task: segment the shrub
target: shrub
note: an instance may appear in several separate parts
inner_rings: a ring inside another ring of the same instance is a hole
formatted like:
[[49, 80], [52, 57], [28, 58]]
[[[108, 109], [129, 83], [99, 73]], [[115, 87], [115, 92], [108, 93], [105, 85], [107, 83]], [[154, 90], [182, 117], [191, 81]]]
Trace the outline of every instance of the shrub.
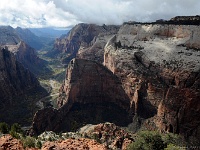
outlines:
[[171, 144], [167, 145], [167, 148], [164, 149], [167, 150], [181, 150], [179, 149], [184, 150], [186, 149], [183, 147], [178, 146]]
[[22, 141], [24, 148], [28, 147], [29, 148], [34, 148], [35, 146], [36, 141], [35, 138], [28, 136], [27, 137], [22, 140]]
[[9, 131], [9, 127], [7, 123], [3, 122], [1, 123], [0, 124], [0, 132], [4, 134], [7, 134]]
[[137, 136], [136, 141], [129, 145], [128, 150], [163, 150], [163, 149], [170, 150], [176, 150], [181, 148], [184, 150], [185, 145], [184, 141], [182, 137], [178, 135], [170, 133], [166, 134], [161, 134], [157, 132], [151, 131], [142, 131], [137, 134]]
[[21, 126], [17, 123], [14, 123], [11, 127], [11, 131], [19, 133], [23, 133], [22, 132]]
[[181, 137], [176, 134], [170, 133], [163, 135], [162, 138], [165, 144], [166, 142], [167, 145], [170, 144], [182, 146], [184, 145], [183, 140]]
[[129, 145], [128, 150], [165, 150], [163, 149], [167, 146], [166, 145], [162, 139], [161, 135], [159, 133], [150, 131], [144, 131], [139, 133], [137, 138], [136, 141]]
[[17, 132], [11, 131], [9, 132], [12, 137], [18, 139], [20, 139], [20, 136]]
[[37, 148], [41, 149], [42, 145], [42, 142], [39, 140], [37, 140], [36, 144], [36, 148]]
[[18, 123], [14, 123], [11, 127], [10, 133], [12, 137], [19, 139], [20, 137], [19, 133], [20, 134], [23, 134], [23, 132], [20, 125]]

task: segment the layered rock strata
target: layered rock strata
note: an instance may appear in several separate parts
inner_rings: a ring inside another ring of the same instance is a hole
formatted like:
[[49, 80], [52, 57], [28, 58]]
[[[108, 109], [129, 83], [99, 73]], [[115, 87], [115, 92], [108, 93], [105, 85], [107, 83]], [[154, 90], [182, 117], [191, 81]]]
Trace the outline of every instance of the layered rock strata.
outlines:
[[[144, 118], [155, 116], [154, 122], [159, 129], [163, 131], [167, 131], [175, 133], [180, 133], [186, 136], [195, 135], [193, 136], [198, 137], [199, 127], [199, 115], [194, 115], [199, 113], [200, 104], [198, 100], [200, 95], [199, 88], [200, 61], [199, 40], [199, 33], [198, 26], [187, 26], [183, 25], [179, 26], [175, 25], [131, 25], [125, 24], [120, 29], [117, 35], [112, 38], [107, 44], [105, 48], [104, 63], [109, 69], [121, 79], [123, 87], [130, 99], [132, 105], [135, 105], [135, 113]], [[149, 105], [152, 107], [145, 108]]]

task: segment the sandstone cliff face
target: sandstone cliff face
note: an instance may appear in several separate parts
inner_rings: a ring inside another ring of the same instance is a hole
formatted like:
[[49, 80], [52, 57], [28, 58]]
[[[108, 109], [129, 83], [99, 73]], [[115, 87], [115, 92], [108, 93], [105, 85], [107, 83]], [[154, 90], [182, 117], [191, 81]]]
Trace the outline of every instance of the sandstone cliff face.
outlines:
[[91, 46], [87, 47], [80, 47], [76, 56], [76, 58], [85, 59], [95, 61], [102, 64], [104, 60], [103, 58], [104, 54], [104, 48], [107, 42], [107, 41], [114, 35], [108, 32], [107, 34], [99, 34], [98, 36], [94, 37], [94, 38], [91, 43]]
[[[58, 102], [59, 109], [55, 110], [50, 108], [47, 108], [49, 112], [48, 115], [44, 115], [46, 111], [42, 110], [35, 115], [33, 125], [33, 129], [37, 134], [42, 132], [47, 129], [56, 131], [63, 130], [72, 130], [76, 129], [81, 126], [85, 123], [98, 123], [108, 121], [116, 123], [118, 125], [124, 126], [131, 122], [131, 116], [130, 103], [129, 99], [125, 93], [118, 79], [115, 75], [102, 65], [92, 61], [79, 59], [76, 59], [71, 61], [67, 69], [66, 74], [66, 78], [64, 83], [61, 88], [59, 97]], [[50, 121], [50, 123], [47, 122]]]
[[[64, 63], [68, 63], [71, 59], [76, 57], [77, 53], [80, 48], [79, 58], [83, 58], [86, 54], [86, 56], [90, 55], [91, 56], [86, 58], [89, 58], [91, 57], [94, 58], [96, 57], [97, 60], [102, 61], [103, 57], [103, 55], [102, 51], [105, 44], [105, 39], [109, 38], [110, 34], [114, 34], [118, 31], [119, 27], [117, 26], [109, 26], [103, 25], [105, 26], [100, 26], [92, 24], [83, 24], [83, 23], [75, 26], [67, 35], [56, 40], [54, 46], [54, 50], [61, 51], [59, 52], [65, 53], [66, 57], [63, 61]], [[88, 50], [84, 50], [82, 49], [87, 49], [88, 47]], [[90, 47], [93, 46], [92, 48]]]
[[22, 41], [17, 45], [8, 45], [8, 49], [15, 54], [15, 55], [17, 59], [23, 66], [27, 68], [33, 73], [36, 75], [41, 75], [46, 73], [50, 73], [50, 70], [47, 68], [46, 63], [46, 62], [38, 57], [36, 52], [35, 49], [34, 49]]
[[[199, 98], [200, 94], [199, 89], [200, 58], [199, 43], [199, 36], [193, 36], [199, 34], [198, 26], [170, 25], [129, 25], [125, 24], [120, 29], [117, 35], [112, 38], [107, 44], [105, 48], [104, 63], [113, 73], [120, 77], [124, 88], [132, 104], [135, 105], [135, 112], [140, 116], [148, 118], [152, 116], [156, 116], [154, 121], [161, 131], [168, 131], [176, 133], [180, 133], [189, 136], [194, 135], [198, 138], [199, 126], [199, 116], [194, 114], [199, 114]], [[120, 41], [120, 46], [115, 44]], [[141, 108], [145, 108], [145, 111], [141, 111]], [[145, 113], [150, 114], [152, 115], [146, 115]]]
[[[42, 91], [45, 93], [42, 89], [38, 81], [30, 71], [29, 71], [22, 66], [16, 59], [13, 54], [9, 52], [7, 48], [1, 48], [0, 53], [0, 103], [1, 113], [0, 117], [0, 121], [12, 122], [16, 122], [16, 120], [23, 120], [24, 116], [29, 115], [30, 112], [26, 114], [22, 114], [23, 110], [26, 111], [27, 108], [22, 108], [27, 106], [30, 101], [28, 99], [32, 94], [36, 93], [40, 96]], [[18, 118], [20, 116], [23, 118]], [[15, 109], [15, 112], [12, 110]]]

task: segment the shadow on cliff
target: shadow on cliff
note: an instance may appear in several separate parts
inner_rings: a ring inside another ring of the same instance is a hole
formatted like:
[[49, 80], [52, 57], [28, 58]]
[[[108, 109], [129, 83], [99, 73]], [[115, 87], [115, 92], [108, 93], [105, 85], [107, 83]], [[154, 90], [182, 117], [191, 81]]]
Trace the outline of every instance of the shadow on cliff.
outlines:
[[96, 62], [80, 59], [73, 60], [68, 67], [66, 75], [65, 84], [61, 88], [60, 92], [60, 96], [58, 100], [59, 105], [59, 109], [50, 108], [46, 108], [37, 112], [34, 118], [33, 123], [33, 131], [38, 134], [46, 130], [50, 130], [58, 132], [65, 131], [72, 131], [76, 130], [82, 126], [86, 124], [96, 124], [106, 122], [112, 122], [120, 126], [126, 126], [132, 122], [133, 114], [133, 110], [130, 106], [130, 100], [128, 96], [125, 92], [120, 81], [117, 76], [112, 73], [112, 72], [102, 65]]

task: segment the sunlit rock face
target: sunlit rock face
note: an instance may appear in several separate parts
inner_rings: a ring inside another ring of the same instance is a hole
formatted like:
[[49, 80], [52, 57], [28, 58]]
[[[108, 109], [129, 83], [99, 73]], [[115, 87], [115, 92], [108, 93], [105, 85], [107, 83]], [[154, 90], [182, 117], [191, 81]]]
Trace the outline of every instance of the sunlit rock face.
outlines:
[[154, 116], [155, 120], [154, 121], [156, 125], [160, 130], [183, 134], [187, 136], [192, 135], [197, 136], [199, 131], [198, 119], [200, 119], [198, 115], [200, 106], [199, 100], [200, 96], [199, 88], [200, 90], [200, 65], [199, 36], [200, 32], [197, 26], [192, 25], [188, 26], [184, 25], [151, 25], [153, 24], [143, 25], [138, 24], [132, 25], [124, 24], [120, 29], [117, 35], [113, 36], [105, 47], [104, 60], [104, 65], [106, 66], [121, 79], [123, 87], [130, 99], [132, 105], [138, 115], [148, 118]]

